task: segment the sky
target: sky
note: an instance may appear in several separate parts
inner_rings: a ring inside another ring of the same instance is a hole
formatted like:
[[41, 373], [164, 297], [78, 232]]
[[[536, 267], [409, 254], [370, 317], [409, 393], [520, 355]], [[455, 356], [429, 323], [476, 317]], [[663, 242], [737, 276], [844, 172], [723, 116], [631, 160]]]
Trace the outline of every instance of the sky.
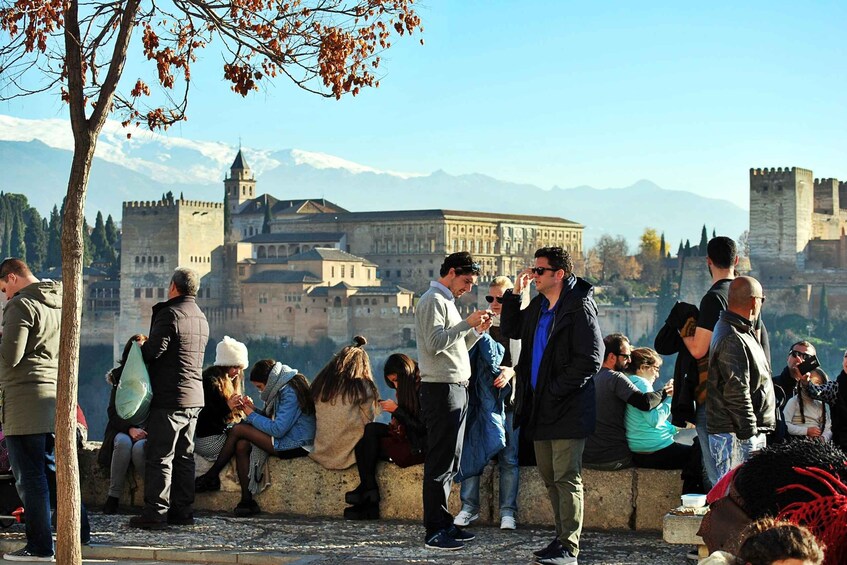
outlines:
[[[384, 170], [425, 173], [441, 169], [453, 174], [483, 173], [503, 180], [532, 183], [544, 188], [588, 185], [598, 188], [624, 187], [646, 178], [665, 188], [686, 190], [747, 206], [749, 168], [797, 166], [814, 170], [815, 176], [847, 179], [847, 104], [847, 43], [843, 39], [847, 2], [615, 2], [432, 0], [417, 4], [425, 30], [420, 37], [397, 39], [383, 56], [381, 86], [338, 101], [307, 94], [281, 79], [245, 99], [231, 92], [222, 79], [220, 56], [210, 48], [193, 70], [188, 121], [163, 134], [263, 149], [297, 149], [322, 152]], [[27, 118], [65, 118], [67, 110], [53, 96], [0, 103], [0, 113]], [[131, 58], [125, 76], [131, 78], [149, 70], [138, 56]]]

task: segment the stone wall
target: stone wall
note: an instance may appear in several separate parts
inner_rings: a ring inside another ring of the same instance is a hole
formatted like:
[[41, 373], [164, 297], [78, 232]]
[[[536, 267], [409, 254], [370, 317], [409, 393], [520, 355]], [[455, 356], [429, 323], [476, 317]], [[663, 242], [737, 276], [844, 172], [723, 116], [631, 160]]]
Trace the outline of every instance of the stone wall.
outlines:
[[[644, 469], [630, 469], [616, 472], [583, 471], [585, 505], [584, 526], [589, 529], [609, 530], [626, 529], [658, 531], [662, 529], [662, 517], [670, 509], [678, 506], [681, 483], [678, 471], [663, 471]], [[265, 512], [318, 517], [341, 517], [345, 506], [344, 493], [358, 486], [358, 477], [355, 467], [342, 471], [327, 471], [307, 457], [286, 461], [270, 458], [270, 485], [256, 500]], [[422, 520], [421, 486], [423, 469], [421, 465], [401, 469], [392, 464], [379, 463], [378, 477], [382, 499], [380, 509], [382, 518], [417, 522]], [[517, 520], [519, 524], [551, 527], [553, 523], [553, 516], [546, 490], [535, 467], [522, 467]], [[109, 471], [98, 466], [96, 459], [99, 443], [89, 442], [80, 454], [80, 467], [83, 501], [93, 509], [102, 505], [107, 496]], [[197, 509], [230, 513], [238, 502], [240, 494], [234, 471], [231, 467], [221, 474], [222, 488], [219, 492], [198, 494], [195, 503]], [[496, 466], [488, 465], [480, 481], [480, 524], [494, 524], [499, 522], [498, 504], [499, 482]], [[143, 502], [143, 486], [140, 477], [136, 475], [129, 480], [121, 501], [123, 505], [141, 506]], [[455, 514], [460, 510], [458, 485], [454, 485], [450, 501], [450, 511]]]

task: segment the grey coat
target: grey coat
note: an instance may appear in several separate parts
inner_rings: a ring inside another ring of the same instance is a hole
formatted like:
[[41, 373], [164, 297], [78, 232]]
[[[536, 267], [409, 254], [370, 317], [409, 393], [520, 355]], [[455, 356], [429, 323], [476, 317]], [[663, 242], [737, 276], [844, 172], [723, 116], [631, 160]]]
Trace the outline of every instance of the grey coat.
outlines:
[[60, 333], [62, 296], [62, 286], [60, 282], [44, 280], [24, 287], [8, 301], [3, 311], [3, 334], [0, 343], [0, 389], [2, 396], [0, 414], [3, 430], [6, 435], [21, 435], [49, 433], [54, 431]]

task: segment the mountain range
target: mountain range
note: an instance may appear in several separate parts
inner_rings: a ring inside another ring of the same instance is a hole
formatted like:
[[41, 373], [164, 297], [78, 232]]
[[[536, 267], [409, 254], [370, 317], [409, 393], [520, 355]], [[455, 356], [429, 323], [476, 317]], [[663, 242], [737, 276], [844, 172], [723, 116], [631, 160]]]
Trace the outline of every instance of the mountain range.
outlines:
[[[702, 225], [736, 239], [748, 227], [748, 212], [729, 201], [707, 198], [691, 192], [665, 189], [648, 180], [640, 180], [628, 187], [599, 189], [588, 186], [546, 189], [530, 184], [507, 182], [482, 174], [453, 175], [441, 170], [426, 174], [384, 171], [327, 154], [292, 149], [272, 150], [242, 148], [244, 157], [257, 178], [257, 194], [268, 193], [278, 198], [325, 198], [351, 211], [439, 208], [563, 217], [586, 225], [584, 245], [588, 249], [602, 234], [623, 235], [635, 252], [639, 238], [646, 226], [665, 233], [671, 253], [681, 240], [690, 239], [693, 245], [699, 242]], [[86, 208], [90, 223], [98, 210], [119, 220], [123, 200], [157, 200], [168, 191], [195, 200], [222, 200], [223, 182], [238, 148], [223, 143], [205, 142], [151, 134], [142, 130], [128, 132], [115, 122], [108, 122], [101, 135], [91, 173]], [[28, 120], [0, 115], [0, 166], [4, 172], [0, 184], [1, 191], [23, 193], [43, 215], [60, 202], [66, 191], [71, 159], [72, 140], [68, 123], [63, 120]]]

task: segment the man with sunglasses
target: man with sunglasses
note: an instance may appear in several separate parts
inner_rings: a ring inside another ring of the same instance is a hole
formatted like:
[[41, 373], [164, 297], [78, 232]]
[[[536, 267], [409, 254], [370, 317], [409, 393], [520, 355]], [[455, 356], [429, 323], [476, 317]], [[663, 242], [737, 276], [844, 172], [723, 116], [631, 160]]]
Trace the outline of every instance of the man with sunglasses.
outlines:
[[788, 353], [786, 366], [779, 375], [774, 378], [774, 385], [781, 388], [776, 392], [778, 396], [782, 394], [784, 402], [792, 397], [797, 382], [802, 376], [796, 367], [811, 357], [816, 355], [816, 348], [809, 342], [804, 340], [793, 343]]
[[[568, 252], [559, 247], [545, 247], [535, 251], [535, 265], [520, 272], [514, 289], [504, 293], [501, 318], [501, 334], [522, 341], [522, 351], [516, 368], [517, 388], [515, 426], [526, 427], [526, 436], [534, 442], [538, 470], [546, 486], [556, 520], [556, 536], [547, 547], [534, 553], [536, 563], [543, 565], [567, 565], [577, 563], [583, 518], [582, 457], [586, 439], [594, 430], [596, 409], [593, 377], [601, 367], [603, 344], [597, 320], [597, 307], [593, 299], [593, 286], [573, 274], [573, 262]], [[520, 309], [520, 292], [532, 282], [539, 293], [524, 310]]]
[[480, 272], [480, 267], [468, 252], [459, 252], [448, 255], [440, 267], [440, 279], [430, 282], [430, 289], [422, 295], [417, 305], [415, 316], [417, 351], [421, 382], [419, 396], [422, 417], [427, 429], [427, 451], [424, 464], [423, 503], [425, 534], [425, 547], [430, 549], [449, 550], [461, 549], [466, 541], [474, 540], [474, 535], [455, 526], [453, 517], [447, 510], [450, 491], [461, 457], [468, 400], [467, 387], [471, 372], [469, 350], [491, 323], [491, 314], [486, 310], [476, 310], [463, 320], [455, 304], [455, 300], [471, 290]]
[[734, 279], [729, 286], [727, 309], [722, 312], [714, 331], [710, 347], [706, 402], [708, 434], [708, 448], [714, 458], [719, 480], [732, 468], [747, 460], [752, 453], [766, 447], [765, 434], [775, 428], [775, 397], [769, 362], [755, 332], [754, 322], [759, 318], [764, 298], [761, 285], [755, 278], [743, 276]]
[[588, 437], [583, 455], [583, 465], [591, 469], [607, 471], [614, 471], [632, 466], [632, 455], [627, 442], [625, 422], [626, 405], [630, 405], [639, 410], [648, 412], [660, 404], [673, 390], [672, 382], [660, 391], [646, 393], [639, 390], [623, 372], [630, 363], [631, 346], [627, 337], [619, 333], [613, 333], [604, 338], [605, 355], [601, 370], [594, 377], [597, 414], [595, 432]]

